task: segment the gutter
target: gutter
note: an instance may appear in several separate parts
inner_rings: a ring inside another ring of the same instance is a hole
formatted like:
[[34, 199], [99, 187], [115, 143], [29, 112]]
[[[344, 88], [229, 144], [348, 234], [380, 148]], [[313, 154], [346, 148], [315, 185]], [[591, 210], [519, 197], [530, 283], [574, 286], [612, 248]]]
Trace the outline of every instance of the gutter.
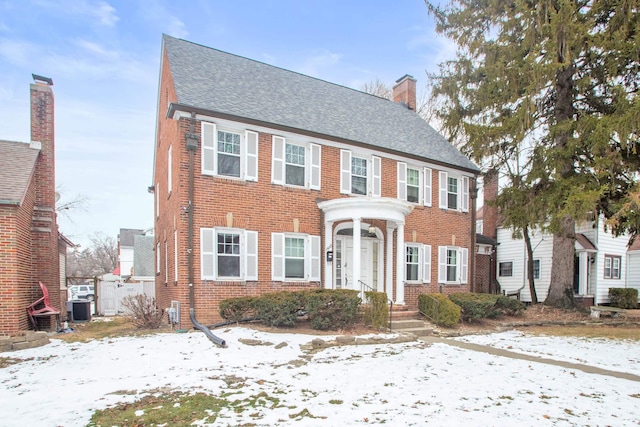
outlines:
[[407, 158], [411, 158], [420, 161], [427, 161], [435, 165], [442, 166], [471, 173], [476, 177], [480, 172], [480, 168], [471, 168], [455, 165], [432, 159], [386, 148], [325, 134], [278, 124], [225, 113], [212, 111], [197, 107], [185, 105], [177, 103], [170, 103], [167, 112], [167, 118], [175, 118], [180, 112], [190, 114], [193, 120], [194, 114], [199, 115], [233, 121], [288, 132], [292, 132], [314, 138], [324, 139], [355, 146], [377, 150]]

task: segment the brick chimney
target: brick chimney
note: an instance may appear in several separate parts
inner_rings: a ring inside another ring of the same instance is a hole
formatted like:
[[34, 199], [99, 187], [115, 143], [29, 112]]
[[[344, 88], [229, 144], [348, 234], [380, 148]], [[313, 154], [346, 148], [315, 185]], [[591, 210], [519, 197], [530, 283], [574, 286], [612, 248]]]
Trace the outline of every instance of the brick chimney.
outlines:
[[491, 202], [496, 200], [498, 195], [498, 171], [494, 169], [487, 171], [484, 175], [484, 194], [483, 217], [483, 235], [493, 238], [497, 238], [497, 230], [498, 212], [497, 207], [493, 206]]
[[411, 76], [407, 74], [398, 80], [393, 88], [393, 98], [394, 102], [403, 104], [413, 111], [416, 111], [416, 80]]
[[53, 81], [49, 78], [33, 75], [34, 83], [30, 85], [31, 117], [31, 140], [32, 146], [40, 146], [40, 155], [36, 165], [35, 176], [35, 182], [38, 183], [36, 191], [36, 206], [55, 209], [55, 154], [54, 131], [54, 100], [52, 88]]
[[55, 179], [54, 100], [52, 88], [53, 83], [50, 78], [33, 75], [34, 83], [30, 85], [31, 121], [31, 146], [41, 150], [36, 161], [34, 176], [35, 198], [33, 209], [31, 225], [32, 275], [35, 296], [40, 294], [37, 284], [39, 280], [48, 288], [51, 304], [60, 310], [64, 292], [60, 286], [60, 262], [58, 244], [59, 237], [55, 207], [56, 200]]

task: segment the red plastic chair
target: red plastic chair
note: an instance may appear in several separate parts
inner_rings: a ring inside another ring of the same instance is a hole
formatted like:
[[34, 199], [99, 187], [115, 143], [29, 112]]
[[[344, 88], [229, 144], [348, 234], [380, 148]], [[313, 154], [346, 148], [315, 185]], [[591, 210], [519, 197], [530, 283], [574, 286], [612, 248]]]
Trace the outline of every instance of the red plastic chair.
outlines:
[[49, 295], [47, 287], [40, 282], [39, 284], [43, 293], [43, 297], [37, 300], [28, 306], [26, 310], [27, 310], [29, 317], [34, 329], [38, 330], [38, 318], [55, 316], [56, 320], [56, 327], [59, 328], [60, 318], [59, 320], [60, 311], [54, 307], [50, 305]]

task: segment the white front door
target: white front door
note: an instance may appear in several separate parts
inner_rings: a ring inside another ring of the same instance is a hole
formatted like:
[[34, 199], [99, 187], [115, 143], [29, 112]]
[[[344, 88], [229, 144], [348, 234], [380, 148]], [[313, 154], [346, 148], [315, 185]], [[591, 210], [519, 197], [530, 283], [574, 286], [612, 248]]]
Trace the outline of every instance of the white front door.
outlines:
[[[375, 239], [369, 239], [363, 238], [361, 241], [360, 264], [360, 280], [362, 283], [354, 283], [352, 266], [353, 262], [353, 238], [350, 236], [337, 236], [336, 241], [335, 268], [334, 275], [336, 288], [350, 289], [362, 291], [377, 290], [379, 272], [374, 270], [379, 267], [380, 263], [376, 262], [379, 256], [376, 252], [380, 246]], [[362, 285], [363, 283], [367, 286]]]

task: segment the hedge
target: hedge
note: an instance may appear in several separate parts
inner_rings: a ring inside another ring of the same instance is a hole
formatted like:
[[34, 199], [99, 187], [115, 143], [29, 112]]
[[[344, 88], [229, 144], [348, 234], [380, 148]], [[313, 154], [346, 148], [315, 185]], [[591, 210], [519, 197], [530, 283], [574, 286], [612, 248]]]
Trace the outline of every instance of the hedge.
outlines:
[[219, 312], [221, 317], [226, 320], [234, 322], [238, 322], [244, 319], [250, 318], [255, 316], [255, 305], [256, 297], [237, 297], [226, 299], [221, 301], [219, 307]]
[[254, 304], [256, 312], [256, 317], [261, 320], [266, 324], [270, 326], [293, 326], [297, 319], [298, 313], [303, 307], [302, 297], [300, 292], [284, 292], [279, 292], [264, 294], [256, 298]]
[[388, 299], [386, 293], [382, 292], [366, 291], [365, 296], [366, 304], [364, 312], [364, 321], [366, 325], [369, 325], [376, 329], [379, 329], [388, 327], [389, 313]]
[[451, 327], [460, 322], [461, 316], [461, 307], [457, 305], [445, 295], [441, 294], [420, 294], [418, 297], [418, 304], [420, 312], [421, 312], [439, 326]]
[[609, 294], [610, 302], [612, 306], [621, 308], [626, 309], [636, 309], [638, 306], [638, 290], [634, 288], [609, 288]]
[[320, 330], [335, 330], [354, 325], [356, 322], [361, 302], [361, 298], [358, 296], [359, 292], [354, 290], [338, 289], [333, 290], [327, 289], [320, 289], [304, 292], [303, 302], [304, 308], [308, 315], [310, 322], [312, 328]]

